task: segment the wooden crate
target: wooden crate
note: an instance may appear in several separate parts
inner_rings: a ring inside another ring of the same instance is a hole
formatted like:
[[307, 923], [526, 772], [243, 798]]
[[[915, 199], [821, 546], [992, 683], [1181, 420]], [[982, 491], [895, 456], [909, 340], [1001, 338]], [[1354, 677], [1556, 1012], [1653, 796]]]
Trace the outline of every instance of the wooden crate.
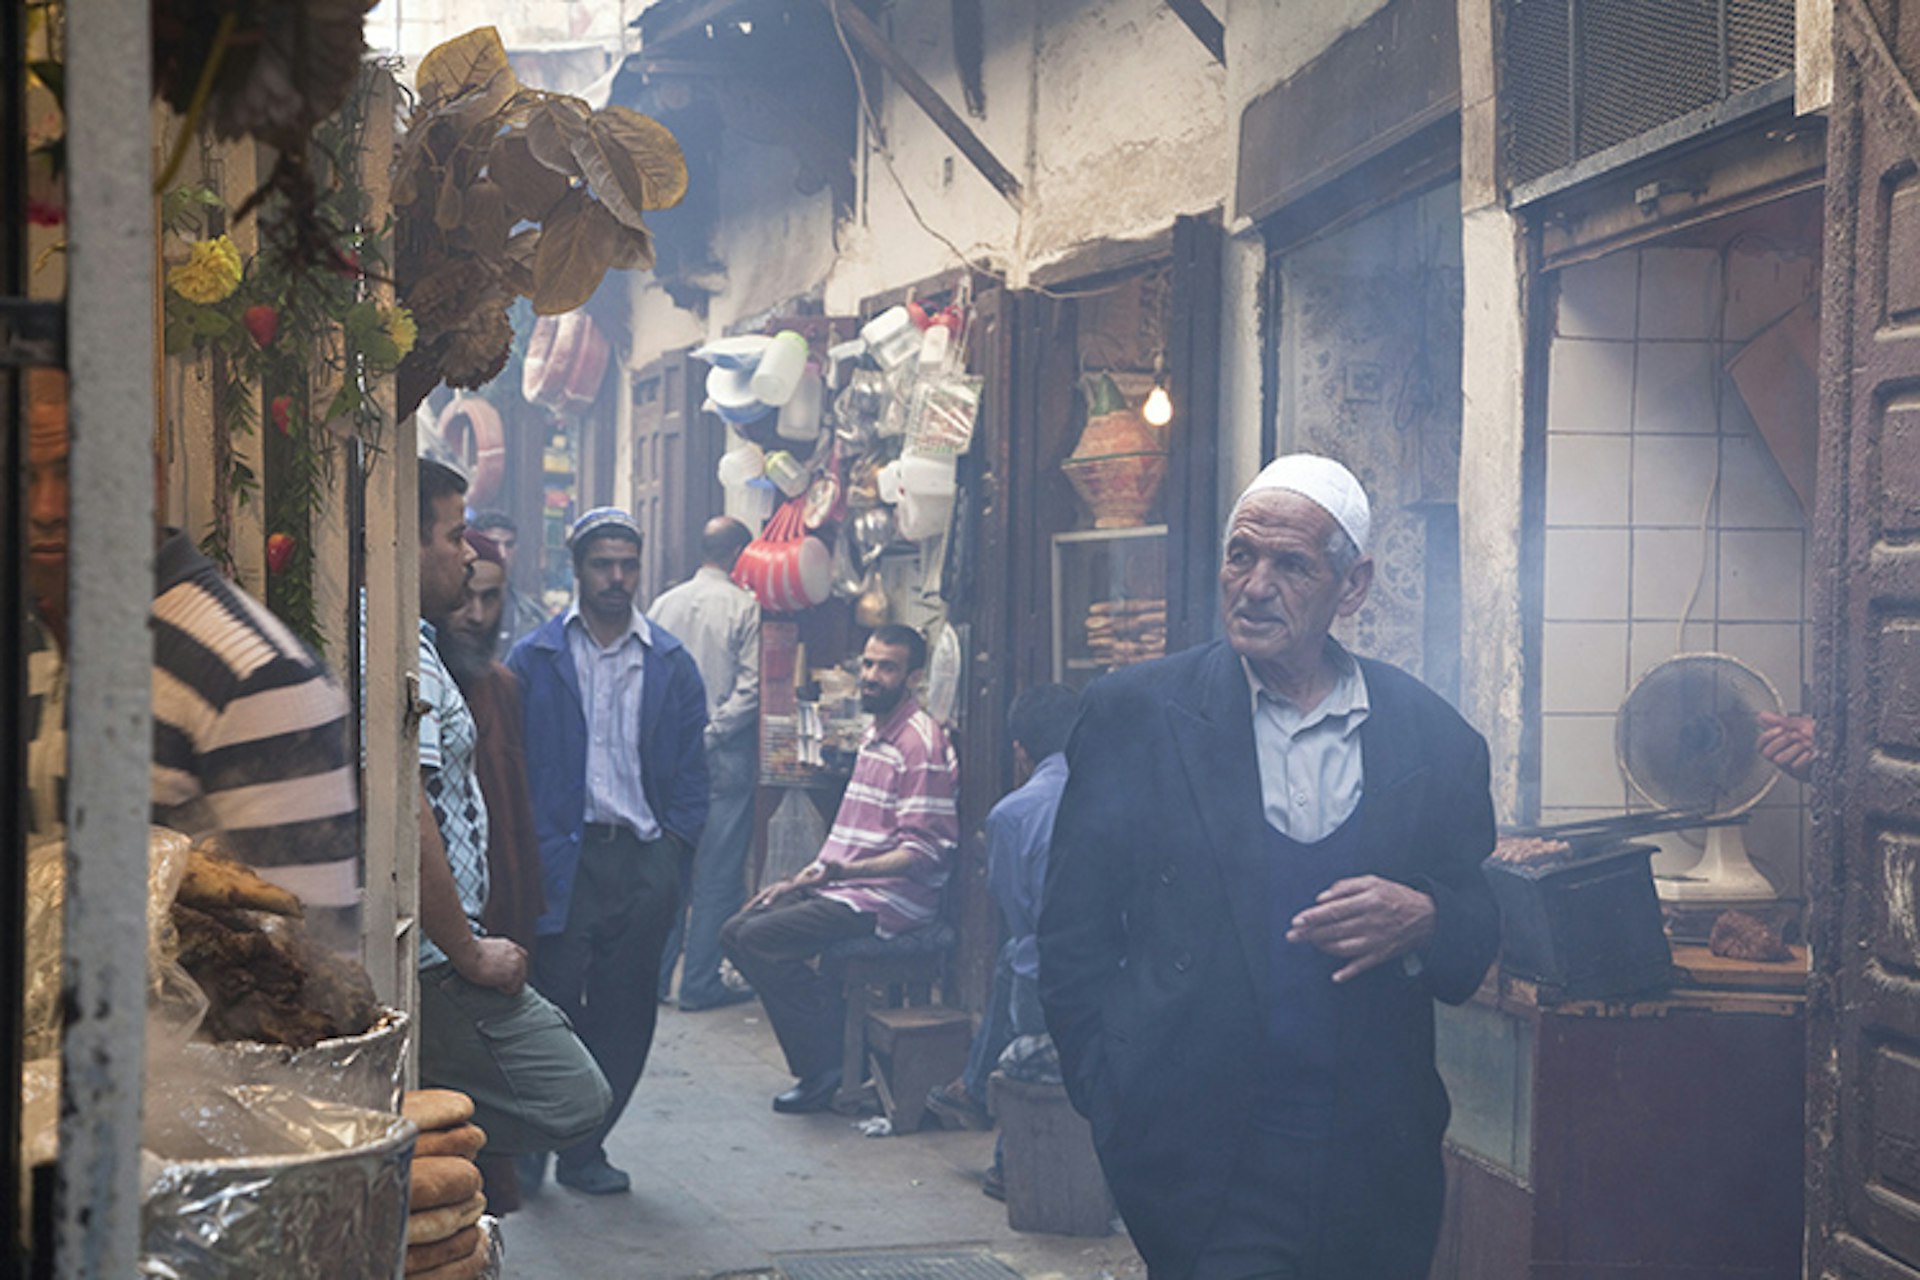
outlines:
[[1002, 1133], [1002, 1156], [1009, 1226], [1016, 1230], [1080, 1236], [1109, 1235], [1115, 1211], [1095, 1152], [1088, 1123], [1073, 1109], [1063, 1085], [1027, 1083], [996, 1072], [990, 1078], [991, 1107]]

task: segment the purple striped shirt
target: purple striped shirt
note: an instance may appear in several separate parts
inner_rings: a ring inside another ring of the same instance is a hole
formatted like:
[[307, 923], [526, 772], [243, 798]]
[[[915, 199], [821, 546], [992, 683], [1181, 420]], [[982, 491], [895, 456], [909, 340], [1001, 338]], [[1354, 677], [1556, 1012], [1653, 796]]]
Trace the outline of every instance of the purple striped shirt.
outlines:
[[915, 854], [910, 871], [904, 876], [875, 879], [841, 878], [815, 892], [877, 917], [876, 933], [884, 939], [923, 926], [936, 918], [958, 836], [956, 759], [942, 727], [909, 696], [892, 713], [872, 726], [863, 742], [833, 827], [819, 855], [820, 861], [844, 867], [899, 849]]

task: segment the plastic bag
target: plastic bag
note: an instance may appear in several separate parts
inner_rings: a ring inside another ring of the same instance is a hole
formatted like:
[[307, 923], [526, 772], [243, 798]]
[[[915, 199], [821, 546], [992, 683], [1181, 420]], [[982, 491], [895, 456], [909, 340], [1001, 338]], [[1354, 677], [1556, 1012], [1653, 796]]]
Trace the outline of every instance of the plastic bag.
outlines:
[[[178, 963], [178, 940], [169, 914], [188, 861], [190, 842], [186, 836], [163, 827], [152, 827], [149, 836], [148, 922], [149, 1043], [180, 1044], [191, 1038], [207, 1011], [206, 997]], [[27, 890], [25, 1012], [23, 1046], [24, 1058], [57, 1058], [60, 1053], [63, 927], [66, 859], [64, 842], [52, 841], [37, 846], [28, 853]]]

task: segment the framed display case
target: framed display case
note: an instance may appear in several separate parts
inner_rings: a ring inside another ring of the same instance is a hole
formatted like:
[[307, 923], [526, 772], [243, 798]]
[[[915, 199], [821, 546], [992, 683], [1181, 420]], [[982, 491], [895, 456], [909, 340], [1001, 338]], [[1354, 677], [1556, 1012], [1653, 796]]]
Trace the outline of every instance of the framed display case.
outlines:
[[1167, 525], [1145, 525], [1130, 528], [1082, 530], [1054, 534], [1051, 541], [1052, 678], [1078, 689], [1111, 668], [1162, 656], [1167, 652]]

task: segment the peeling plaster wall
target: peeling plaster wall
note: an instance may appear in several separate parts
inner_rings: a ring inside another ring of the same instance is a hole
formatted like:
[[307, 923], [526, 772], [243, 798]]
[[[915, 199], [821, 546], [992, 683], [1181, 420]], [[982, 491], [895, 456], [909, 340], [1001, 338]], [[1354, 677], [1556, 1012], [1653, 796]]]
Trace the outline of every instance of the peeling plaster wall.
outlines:
[[[1031, 269], [1091, 239], [1148, 237], [1179, 216], [1223, 204], [1229, 195], [1231, 150], [1224, 95], [1226, 74], [1159, 0], [1079, 0], [1036, 5], [1029, 0], [985, 0], [984, 119], [966, 113], [946, 5], [919, 0], [888, 10], [882, 29], [1026, 189], [1022, 210], [1005, 200], [889, 77], [875, 85], [888, 155], [868, 147], [857, 160], [859, 187], [851, 214], [835, 226], [829, 196], [794, 191], [790, 157], [731, 135], [716, 254], [727, 266], [727, 284], [710, 302], [705, 329], [712, 336], [803, 299], [818, 299], [829, 313], [851, 313], [865, 297], [953, 269], [960, 250], [1023, 286]], [[684, 342], [684, 329], [667, 336], [637, 324], [634, 364]], [[638, 293], [653, 290], [644, 277], [635, 277]]]

